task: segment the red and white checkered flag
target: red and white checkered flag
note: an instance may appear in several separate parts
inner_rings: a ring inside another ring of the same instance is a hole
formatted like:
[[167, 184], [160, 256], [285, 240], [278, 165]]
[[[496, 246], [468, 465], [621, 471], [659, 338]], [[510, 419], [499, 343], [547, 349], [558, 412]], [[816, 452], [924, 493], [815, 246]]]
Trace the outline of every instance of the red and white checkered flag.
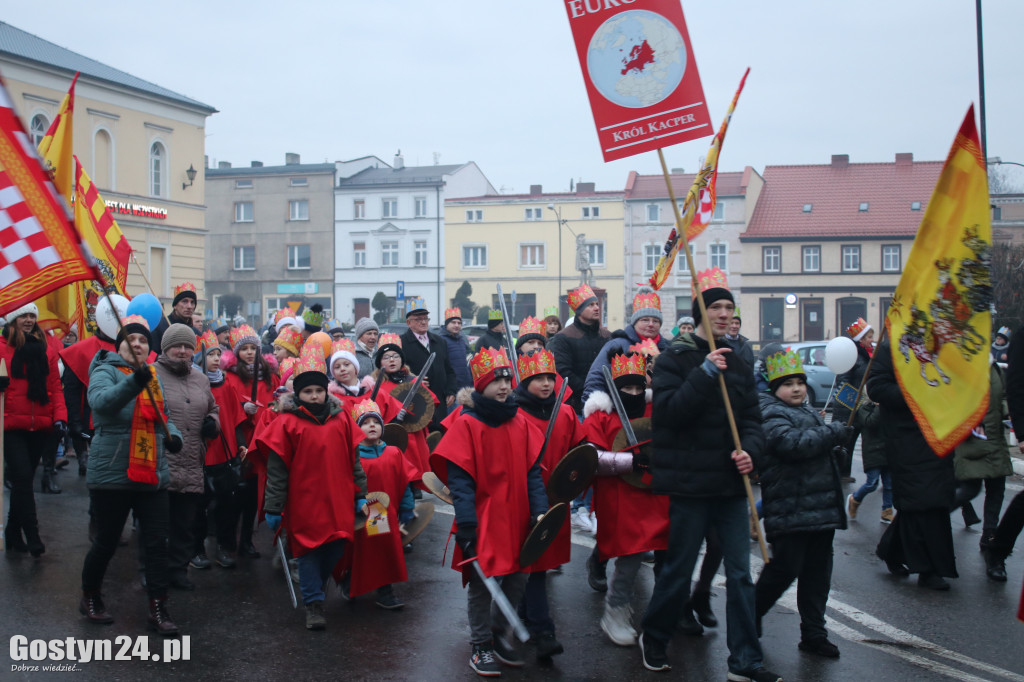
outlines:
[[0, 315], [17, 308], [71, 282], [92, 279], [94, 275], [84, 256], [67, 207], [44, 170], [40, 160], [24, 128], [14, 112], [8, 92], [0, 80]]

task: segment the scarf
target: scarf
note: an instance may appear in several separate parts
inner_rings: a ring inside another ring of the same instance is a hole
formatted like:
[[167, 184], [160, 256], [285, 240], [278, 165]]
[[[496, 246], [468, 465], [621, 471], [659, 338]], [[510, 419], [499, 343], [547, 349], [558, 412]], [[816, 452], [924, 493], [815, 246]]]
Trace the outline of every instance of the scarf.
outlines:
[[[160, 385], [153, 367], [149, 366], [151, 377], [148, 387], [152, 394], [153, 400], [144, 389], [137, 397], [133, 409], [130, 438], [129, 465], [127, 471], [128, 479], [135, 482], [157, 485], [159, 481], [157, 474], [157, 458], [155, 422], [160, 416], [165, 414], [163, 397]], [[130, 367], [118, 366], [119, 371], [130, 377], [134, 370]]]
[[357, 446], [357, 454], [360, 459], [375, 459], [381, 456], [387, 444], [381, 442], [376, 445], [372, 446], [361, 443]]
[[473, 406], [464, 406], [463, 412], [473, 415], [488, 426], [493, 427], [498, 427], [516, 416], [519, 406], [512, 398], [504, 403], [491, 398], [484, 397], [481, 393], [474, 391], [472, 395]]
[[358, 382], [352, 386], [343, 385], [336, 379], [334, 379], [334, 383], [344, 390], [347, 395], [352, 396], [357, 396], [361, 395], [364, 389]]
[[213, 372], [207, 371], [206, 374], [211, 383], [211, 386], [218, 386], [222, 384], [225, 379], [224, 374], [222, 370], [219, 369]]
[[29, 400], [41, 405], [49, 404], [49, 395], [47, 389], [47, 379], [49, 372], [46, 343], [33, 335], [26, 334], [23, 345], [15, 350], [11, 362], [11, 378], [24, 378], [27, 383], [27, 396]]
[[547, 398], [543, 400], [531, 394], [527, 389], [528, 382], [518, 384], [514, 391], [515, 401], [521, 408], [533, 417], [546, 421], [550, 419], [558, 395], [554, 392]]
[[319, 424], [324, 424], [330, 415], [330, 403], [326, 401], [323, 403], [312, 403], [301, 400], [296, 394], [295, 402], [299, 409], [299, 413], [304, 412], [315, 421]]
[[638, 395], [634, 395], [619, 391], [619, 396], [625, 409], [627, 415], [630, 420], [643, 417], [646, 407], [646, 396], [644, 391]]
[[408, 377], [407, 373], [403, 369], [391, 374], [385, 372], [385, 378], [395, 384], [400, 384], [405, 382]]

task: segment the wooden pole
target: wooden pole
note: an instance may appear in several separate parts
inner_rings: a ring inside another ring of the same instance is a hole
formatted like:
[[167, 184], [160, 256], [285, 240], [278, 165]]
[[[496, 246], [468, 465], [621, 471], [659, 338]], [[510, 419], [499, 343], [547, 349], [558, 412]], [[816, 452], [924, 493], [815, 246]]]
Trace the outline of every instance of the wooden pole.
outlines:
[[[141, 265], [136, 258], [134, 249], [129, 248], [132, 262], [136, 265], [150, 292], [159, 302], [159, 296], [157, 296], [153, 287]], [[171, 323], [167, 315], [163, 313], [162, 306], [161, 307], [161, 314], [169, 327]]]
[[[6, 395], [6, 390], [0, 392], [0, 472], [4, 471], [4, 419]], [[3, 506], [4, 498], [4, 487], [0, 484], [0, 531], [5, 530], [4, 525]], [[5, 359], [0, 359], [0, 377], [5, 378], [9, 377]], [[5, 533], [0, 533], [0, 551], [6, 551], [5, 542]]]
[[[674, 214], [678, 238], [681, 240], [692, 279], [693, 287], [701, 314], [701, 321], [711, 352], [716, 349], [713, 332], [704, 301], [700, 294], [696, 268], [685, 232], [672, 186], [669, 172], [662, 149], [658, 148], [658, 153]], [[764, 562], [769, 564], [770, 560], [756, 509], [756, 503], [748, 475], [741, 474], [748, 502], [752, 522]], [[742, 445], [727, 389], [724, 374], [720, 371], [718, 375], [720, 389], [727, 414], [735, 451], [743, 452]]]

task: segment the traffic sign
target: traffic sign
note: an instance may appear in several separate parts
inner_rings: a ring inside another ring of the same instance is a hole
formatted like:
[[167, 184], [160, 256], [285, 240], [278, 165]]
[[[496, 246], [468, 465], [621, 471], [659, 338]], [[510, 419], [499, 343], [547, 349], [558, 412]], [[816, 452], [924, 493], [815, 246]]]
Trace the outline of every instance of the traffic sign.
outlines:
[[396, 281], [396, 300], [400, 301], [405, 299], [405, 281]]

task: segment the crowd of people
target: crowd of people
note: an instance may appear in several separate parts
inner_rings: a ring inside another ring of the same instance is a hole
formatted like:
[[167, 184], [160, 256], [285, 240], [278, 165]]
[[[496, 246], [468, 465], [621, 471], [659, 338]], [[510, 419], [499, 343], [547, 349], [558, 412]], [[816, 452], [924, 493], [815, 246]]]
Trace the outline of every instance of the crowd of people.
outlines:
[[[496, 310], [474, 348], [464, 336], [459, 308], [448, 309], [436, 334], [426, 308], [408, 310], [404, 334], [382, 334], [373, 319], [359, 319], [350, 331], [314, 304], [299, 315], [285, 308], [259, 333], [241, 319], [203, 324], [195, 314], [196, 288], [186, 282], [175, 289], [171, 312], [157, 324], [123, 310], [117, 334], [59, 341], [40, 329], [34, 303], [7, 314], [0, 349], [11, 376], [0, 380], [4, 394], [5, 484], [11, 492], [4, 537], [8, 555], [45, 553], [34, 497], [35, 473], [42, 460], [41, 492], [57, 492], [58, 450], [74, 452], [89, 491], [90, 548], [83, 560], [80, 611], [91, 623], [114, 622], [103, 597], [104, 574], [117, 549], [128, 543], [131, 516], [152, 629], [167, 637], [180, 632], [168, 610], [168, 590], [193, 590], [190, 571], [236, 567], [238, 556], [260, 557], [252, 538], [257, 523], [266, 523], [291, 555], [309, 630], [324, 630], [327, 585], [334, 580], [349, 599], [368, 593], [385, 610], [405, 606], [395, 587], [409, 579], [404, 560], [424, 492], [450, 497], [455, 516], [453, 568], [466, 586], [472, 669], [485, 677], [525, 663], [508, 614], [498, 608], [486, 581], [493, 578], [526, 627], [541, 661], [562, 653], [544, 576], [570, 561], [572, 529], [594, 533], [596, 544], [586, 559], [588, 584], [606, 595], [600, 627], [614, 645], [639, 647], [645, 669], [669, 671], [668, 645], [676, 631], [696, 636], [719, 622], [710, 605], [711, 580], [724, 564], [729, 680], [781, 680], [765, 667], [759, 639], [764, 616], [796, 580], [801, 651], [829, 658], [840, 656], [825, 627], [835, 533], [856, 520], [865, 497], [882, 485], [880, 558], [896, 576], [916, 574], [921, 587], [947, 591], [957, 574], [949, 514], [959, 509], [967, 526], [982, 523], [981, 546], [990, 580], [1007, 581], [1005, 562], [1024, 523], [1024, 501], [1018, 493], [1000, 519], [1010, 462], [1003, 419], [1024, 427], [1024, 343], [1010, 343], [1010, 329], [1000, 328], [992, 348], [990, 409], [952, 457], [940, 458], [928, 447], [895, 379], [888, 344], [874, 345], [871, 327], [860, 319], [845, 332], [858, 346], [858, 362], [842, 380], [866, 387], [859, 405], [838, 406], [829, 421], [806, 403], [806, 377], [798, 353], [780, 346], [755, 353], [722, 272], [703, 272], [691, 312], [665, 335], [659, 294], [644, 286], [634, 297], [628, 326], [613, 333], [602, 326], [600, 300], [585, 283], [568, 295], [572, 317], [563, 328], [555, 309], [520, 321], [515, 339]], [[588, 442], [598, 451], [592, 486], [572, 502], [571, 516], [536, 562], [521, 567], [518, 550], [549, 509], [548, 483], [557, 464], [571, 449]], [[755, 582], [750, 573], [751, 534], [761, 533], [748, 506], [747, 477], [761, 485], [760, 513], [773, 554]], [[632, 613], [638, 572], [647, 560], [657, 576], [645, 613]], [[859, 438], [866, 481], [848, 496], [853, 448]], [[646, 442], [626, 439], [623, 418], [649, 434]], [[707, 549], [695, 585], [693, 574], [702, 545]], [[983, 517], [971, 504], [985, 488]]]

